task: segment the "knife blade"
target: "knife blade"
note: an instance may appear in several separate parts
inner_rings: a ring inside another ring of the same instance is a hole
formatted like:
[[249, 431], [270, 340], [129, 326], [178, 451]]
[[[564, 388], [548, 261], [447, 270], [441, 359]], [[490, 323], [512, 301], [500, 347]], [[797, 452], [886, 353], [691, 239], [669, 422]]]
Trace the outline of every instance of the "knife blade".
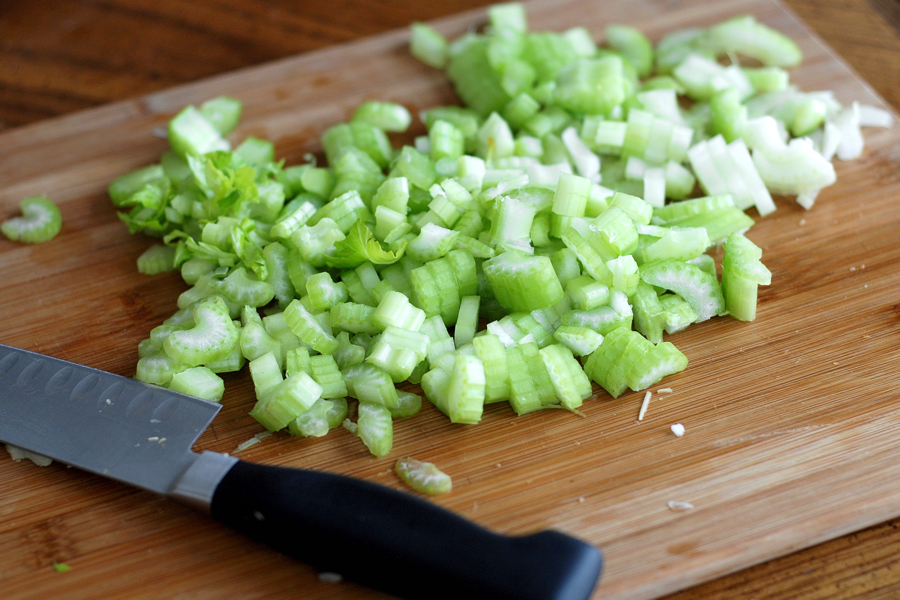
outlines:
[[503, 600], [587, 600], [601, 575], [603, 559], [597, 547], [553, 529], [513, 537], [496, 533], [420, 497], [360, 479], [325, 472], [252, 463], [211, 451], [193, 452], [193, 446], [218, 413], [220, 405], [133, 379], [52, 357], [0, 344], [0, 441], [87, 471], [164, 495], [209, 513], [213, 518], [302, 562], [357, 582], [407, 599], [464, 598]]

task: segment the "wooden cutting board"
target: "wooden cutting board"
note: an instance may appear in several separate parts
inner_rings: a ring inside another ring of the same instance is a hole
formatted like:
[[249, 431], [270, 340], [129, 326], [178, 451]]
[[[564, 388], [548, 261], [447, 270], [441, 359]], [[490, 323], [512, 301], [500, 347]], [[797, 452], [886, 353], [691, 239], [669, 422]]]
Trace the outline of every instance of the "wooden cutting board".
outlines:
[[[824, 191], [808, 213], [788, 199], [750, 231], [773, 275], [772, 285], [761, 290], [757, 321], [747, 324], [724, 318], [697, 325], [669, 338], [691, 359], [687, 370], [655, 386], [672, 388], [671, 394], [655, 394], [643, 422], [636, 421], [643, 394], [628, 393], [613, 401], [601, 390], [583, 408], [584, 417], [553, 410], [517, 418], [507, 406], [490, 406], [478, 426], [455, 426], [427, 404], [417, 417], [395, 422], [395, 449], [386, 459], [374, 459], [356, 438], [341, 428], [323, 439], [301, 440], [277, 434], [239, 454], [246, 460], [340, 472], [400, 488], [391, 470], [394, 459], [408, 455], [435, 462], [454, 477], [454, 492], [433, 501], [495, 530], [515, 535], [553, 526], [599, 545], [608, 562], [595, 598], [652, 598], [900, 515], [900, 394], [897, 371], [900, 366], [900, 131], [867, 129], [865, 151], [860, 160], [837, 164], [838, 183]], [[0, 342], [133, 376], [138, 342], [174, 310], [175, 298], [185, 287], [176, 273], [145, 278], [136, 272], [135, 260], [151, 241], [126, 233], [104, 191], [117, 175], [157, 160], [167, 143], [157, 133], [180, 107], [226, 92], [245, 102], [244, 119], [233, 139], [254, 135], [270, 138], [290, 165], [319, 150], [319, 134], [367, 99], [398, 100], [414, 111], [455, 100], [443, 76], [408, 57], [406, 30], [234, 73], [0, 134], [0, 217], [8, 218], [24, 196], [46, 192], [61, 204], [64, 231], [51, 243], [28, 247], [0, 239]], [[0, 458], [0, 586], [4, 598], [376, 598], [384, 596], [350, 583], [324, 584], [312, 569], [279, 555], [171, 501], [57, 465], [44, 468]], [[601, 3], [582, 0], [540, 0], [527, 4], [531, 28], [561, 30], [580, 24], [600, 38], [606, 23], [633, 23], [655, 40], [670, 29], [707, 24], [747, 12], [796, 39], [807, 57], [791, 78], [803, 90], [832, 89], [841, 102], [885, 103], [819, 40], [779, 4], [762, 0]], [[247, 413], [254, 401], [248, 376], [229, 376], [223, 410], [196, 448], [230, 452], [262, 429]], [[435, 24], [451, 37], [484, 21], [479, 10]], [[692, 510], [671, 511], [668, 501], [691, 502]], [[677, 439], [668, 428], [682, 422], [687, 434]], [[55, 573], [53, 561], [71, 565], [68, 573]]]

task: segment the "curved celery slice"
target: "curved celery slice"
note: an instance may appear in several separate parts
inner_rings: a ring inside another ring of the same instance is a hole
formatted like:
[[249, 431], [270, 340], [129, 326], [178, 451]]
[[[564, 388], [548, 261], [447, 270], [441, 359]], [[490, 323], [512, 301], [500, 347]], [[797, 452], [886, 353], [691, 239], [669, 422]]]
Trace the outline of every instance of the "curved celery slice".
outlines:
[[409, 457], [398, 459], [394, 467], [395, 472], [401, 480], [417, 491], [425, 494], [434, 495], [446, 493], [452, 489], [452, 479], [432, 463], [421, 461]]
[[196, 366], [220, 360], [228, 356], [239, 339], [239, 333], [233, 322], [223, 299], [218, 296], [214, 296], [197, 304], [193, 310], [193, 317], [195, 324], [191, 329], [174, 331], [163, 341], [163, 347], [168, 355], [188, 366]]
[[225, 299], [242, 306], [260, 307], [269, 303], [275, 297], [275, 290], [269, 283], [259, 280], [248, 272], [242, 265], [236, 268], [222, 280], [213, 280], [211, 286], [214, 291], [222, 295]]
[[658, 262], [646, 264], [641, 267], [641, 279], [646, 283], [672, 291], [683, 297], [698, 313], [697, 322], [702, 322], [714, 316], [726, 314], [725, 304], [720, 285], [715, 276], [702, 270], [695, 265], [675, 260], [667, 260]]
[[56, 204], [49, 198], [45, 196], [33, 196], [24, 199], [20, 203], [21, 217], [15, 217], [5, 221], [0, 226], [0, 230], [10, 240], [28, 243], [43, 243], [51, 240], [60, 232], [62, 225], [62, 220], [60, 211]]
[[606, 27], [605, 32], [606, 43], [625, 57], [634, 67], [641, 79], [648, 76], [654, 64], [654, 52], [651, 43], [641, 31], [633, 27], [619, 24], [614, 24]]
[[[627, 375], [631, 367], [635, 354], [640, 355], [651, 343], [644, 338], [641, 334], [628, 328], [621, 327], [609, 332], [595, 352], [591, 354], [585, 364], [584, 369], [587, 375], [601, 386], [614, 398], [622, 394], [627, 386]], [[637, 354], [631, 349], [635, 346], [639, 346], [640, 350]]]
[[326, 399], [345, 398], [348, 394], [348, 390], [342, 374], [333, 356], [326, 354], [318, 354], [310, 357], [309, 364], [309, 373], [313, 379], [317, 383], [322, 387], [321, 397]]
[[698, 40], [699, 46], [719, 54], [741, 54], [757, 59], [766, 66], [793, 67], [802, 61], [802, 52], [793, 40], [777, 31], [757, 21], [753, 16], [744, 15], [731, 18], [716, 24], [705, 31]]

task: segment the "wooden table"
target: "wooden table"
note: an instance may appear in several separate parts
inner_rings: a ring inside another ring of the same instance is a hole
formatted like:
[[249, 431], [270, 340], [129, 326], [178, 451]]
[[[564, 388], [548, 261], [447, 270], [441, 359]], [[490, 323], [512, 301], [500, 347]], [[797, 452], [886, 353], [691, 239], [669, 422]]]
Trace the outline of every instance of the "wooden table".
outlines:
[[[405, 26], [416, 20], [429, 20], [489, 4], [480, 0], [446, 0], [441, 2], [364, 0], [314, 3], [283, 0], [133, 0], [33, 2], [29, 0], [5, 0], [0, 3], [0, 132], [110, 102], [142, 95], [217, 74], [331, 46]], [[900, 520], [894, 520], [766, 562], [674, 594], [670, 598], [701, 599], [764, 598], [768, 600], [900, 596], [900, 569], [895, 568], [900, 551]], [[900, 108], [900, 5], [896, 0], [784, 0], [790, 7], [895, 108]]]

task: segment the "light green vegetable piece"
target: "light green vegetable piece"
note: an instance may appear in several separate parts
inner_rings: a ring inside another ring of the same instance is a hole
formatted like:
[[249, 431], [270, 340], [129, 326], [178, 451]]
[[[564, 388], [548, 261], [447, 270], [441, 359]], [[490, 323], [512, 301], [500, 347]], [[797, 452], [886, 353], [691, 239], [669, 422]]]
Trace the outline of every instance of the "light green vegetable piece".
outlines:
[[54, 238], [61, 231], [62, 221], [60, 210], [52, 200], [45, 196], [32, 196], [21, 201], [20, 206], [22, 216], [9, 219], [0, 225], [0, 229], [8, 239], [31, 244], [47, 242]]
[[452, 488], [452, 478], [432, 463], [407, 457], [396, 460], [394, 471], [402, 481], [417, 491], [425, 494], [434, 495], [448, 493]]

